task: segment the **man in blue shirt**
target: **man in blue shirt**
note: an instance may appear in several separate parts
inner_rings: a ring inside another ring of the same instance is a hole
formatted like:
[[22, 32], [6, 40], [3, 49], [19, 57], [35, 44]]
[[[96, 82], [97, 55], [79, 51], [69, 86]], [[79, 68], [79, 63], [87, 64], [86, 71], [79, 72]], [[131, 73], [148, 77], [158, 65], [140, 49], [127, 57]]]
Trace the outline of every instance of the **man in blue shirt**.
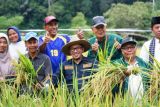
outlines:
[[64, 45], [70, 41], [70, 39], [68, 35], [66, 34], [58, 34], [58, 19], [55, 18], [57, 17], [51, 16], [47, 16], [44, 20], [45, 25], [44, 27], [46, 31], [46, 34], [42, 36], [41, 35], [39, 39], [40, 51], [42, 52], [49, 56], [50, 59], [52, 64], [53, 74], [54, 74], [59, 67], [59, 66], [62, 62], [66, 60], [66, 56], [64, 54], [61, 50]]

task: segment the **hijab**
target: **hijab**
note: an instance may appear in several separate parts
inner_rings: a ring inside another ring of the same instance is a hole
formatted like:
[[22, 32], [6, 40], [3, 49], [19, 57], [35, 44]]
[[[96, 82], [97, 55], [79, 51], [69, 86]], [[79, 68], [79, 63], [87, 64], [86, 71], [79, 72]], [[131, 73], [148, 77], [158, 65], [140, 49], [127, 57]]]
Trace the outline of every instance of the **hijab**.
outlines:
[[8, 44], [6, 51], [4, 53], [0, 53], [0, 76], [8, 75], [11, 74], [12, 70], [11, 72], [12, 68], [11, 63], [11, 57], [8, 50], [9, 44], [8, 36], [4, 33], [0, 33], [0, 38], [5, 38], [7, 42], [7, 46]]
[[9, 30], [12, 29], [18, 34], [18, 41], [16, 42], [20, 42], [21, 40], [21, 36], [20, 32], [18, 28], [14, 26], [12, 26], [8, 28], [7, 31], [7, 35], [9, 35]]

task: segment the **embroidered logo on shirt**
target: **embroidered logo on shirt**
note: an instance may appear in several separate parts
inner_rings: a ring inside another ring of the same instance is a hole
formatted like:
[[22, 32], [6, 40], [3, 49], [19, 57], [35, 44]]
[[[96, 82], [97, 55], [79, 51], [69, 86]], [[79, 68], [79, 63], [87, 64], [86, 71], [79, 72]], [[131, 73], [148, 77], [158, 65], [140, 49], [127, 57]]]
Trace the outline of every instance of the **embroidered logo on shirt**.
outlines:
[[67, 65], [63, 67], [65, 68], [63, 69], [68, 70], [73, 70], [74, 67], [70, 65]]
[[92, 63], [86, 63], [88, 64], [83, 64], [83, 68], [87, 68], [92, 67]]

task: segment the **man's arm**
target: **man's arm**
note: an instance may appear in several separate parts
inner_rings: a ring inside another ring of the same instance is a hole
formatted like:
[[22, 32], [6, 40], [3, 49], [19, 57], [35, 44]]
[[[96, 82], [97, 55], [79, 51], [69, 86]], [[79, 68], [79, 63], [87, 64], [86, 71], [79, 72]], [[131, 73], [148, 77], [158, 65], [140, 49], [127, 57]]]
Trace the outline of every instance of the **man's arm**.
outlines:
[[43, 42], [45, 43], [42, 43], [39, 47], [40, 52], [44, 53], [44, 51], [46, 47], [47, 43]]
[[41, 51], [43, 53], [47, 44], [51, 39], [50, 36], [46, 35], [45, 37], [40, 37], [39, 42], [40, 45], [39, 46], [40, 53]]

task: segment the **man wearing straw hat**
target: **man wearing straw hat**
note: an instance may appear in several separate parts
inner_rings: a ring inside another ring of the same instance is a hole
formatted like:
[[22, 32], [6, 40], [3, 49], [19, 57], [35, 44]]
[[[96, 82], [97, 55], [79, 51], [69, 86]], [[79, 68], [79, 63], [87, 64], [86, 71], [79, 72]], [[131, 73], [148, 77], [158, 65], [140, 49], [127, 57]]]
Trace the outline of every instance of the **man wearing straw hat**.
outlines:
[[75, 39], [77, 40], [73, 40], [67, 44], [62, 48], [62, 52], [66, 55], [69, 55], [73, 58], [69, 60], [64, 62], [62, 65], [62, 69], [58, 71], [56, 76], [59, 78], [59, 77], [63, 77], [59, 75], [62, 74], [64, 76], [64, 80], [65, 80], [69, 90], [71, 90], [75, 88], [73, 84], [73, 78], [77, 78], [78, 80], [77, 79], [78, 85], [78, 89], [80, 89], [82, 87], [83, 83], [87, 81], [87, 79], [84, 80], [80, 78], [84, 77], [89, 76], [93, 73], [94, 73], [92, 69], [97, 68], [97, 61], [93, 60], [83, 56], [82, 53], [87, 51], [90, 47], [90, 45], [88, 41], [84, 40], [83, 40]]
[[160, 16], [156, 16], [158, 17], [152, 17], [151, 24], [151, 29], [153, 34], [153, 38], [150, 40], [144, 43], [141, 50], [140, 55], [141, 58], [145, 61], [151, 63], [149, 64], [154, 64], [152, 63], [156, 64], [157, 61], [160, 62]]

